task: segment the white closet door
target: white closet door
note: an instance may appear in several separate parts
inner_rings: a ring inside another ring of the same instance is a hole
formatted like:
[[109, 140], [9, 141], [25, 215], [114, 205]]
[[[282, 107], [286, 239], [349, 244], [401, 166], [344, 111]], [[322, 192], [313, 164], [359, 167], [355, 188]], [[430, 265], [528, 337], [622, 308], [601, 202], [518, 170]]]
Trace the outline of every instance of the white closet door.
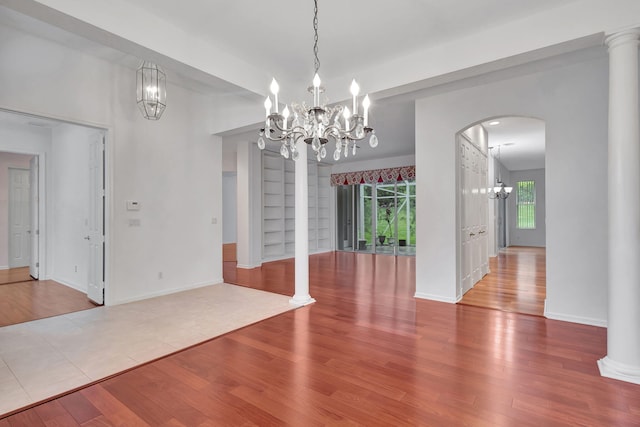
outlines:
[[487, 209], [488, 201], [485, 189], [487, 177], [486, 156], [479, 149], [462, 135], [458, 139], [460, 154], [460, 198], [461, 254], [461, 279], [462, 295], [470, 289], [485, 275], [488, 269], [487, 232]]

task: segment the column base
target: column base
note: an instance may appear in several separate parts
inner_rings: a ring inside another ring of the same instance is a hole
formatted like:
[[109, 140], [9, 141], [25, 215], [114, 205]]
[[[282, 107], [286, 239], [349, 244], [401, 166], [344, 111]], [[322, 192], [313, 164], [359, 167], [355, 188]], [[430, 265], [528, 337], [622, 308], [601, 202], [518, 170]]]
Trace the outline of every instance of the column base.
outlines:
[[640, 367], [631, 366], [619, 363], [612, 360], [607, 356], [597, 361], [601, 376], [627, 382], [640, 385]]
[[302, 296], [302, 297], [294, 295], [289, 301], [291, 305], [292, 304], [300, 306], [303, 306], [315, 303], [317, 301], [309, 295]]

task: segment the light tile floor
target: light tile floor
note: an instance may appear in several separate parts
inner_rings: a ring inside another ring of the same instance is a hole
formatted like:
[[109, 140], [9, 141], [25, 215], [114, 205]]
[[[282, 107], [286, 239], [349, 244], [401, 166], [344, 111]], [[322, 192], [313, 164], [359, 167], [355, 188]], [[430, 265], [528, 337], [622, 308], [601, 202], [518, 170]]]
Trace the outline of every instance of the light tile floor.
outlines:
[[0, 328], [0, 415], [92, 382], [239, 328], [295, 308], [289, 301], [290, 297], [228, 284], [219, 284], [165, 296], [121, 305], [97, 308]]

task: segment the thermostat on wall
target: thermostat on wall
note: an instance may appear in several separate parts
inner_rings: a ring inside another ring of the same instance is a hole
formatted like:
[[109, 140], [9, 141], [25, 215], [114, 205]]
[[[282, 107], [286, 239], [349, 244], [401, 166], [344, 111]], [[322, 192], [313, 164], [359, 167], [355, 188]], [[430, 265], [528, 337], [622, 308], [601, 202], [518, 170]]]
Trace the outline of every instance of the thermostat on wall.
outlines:
[[126, 202], [127, 210], [130, 211], [136, 211], [140, 210], [140, 205], [138, 201], [129, 200]]

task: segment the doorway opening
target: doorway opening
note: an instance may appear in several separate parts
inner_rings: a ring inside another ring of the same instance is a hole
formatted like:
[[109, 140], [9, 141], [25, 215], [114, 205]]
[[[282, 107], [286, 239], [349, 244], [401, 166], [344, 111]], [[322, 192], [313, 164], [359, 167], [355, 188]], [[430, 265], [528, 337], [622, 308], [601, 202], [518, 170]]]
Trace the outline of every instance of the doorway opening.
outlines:
[[[546, 292], [545, 157], [545, 121], [533, 118], [504, 116], [485, 120], [465, 129], [458, 134], [459, 194], [459, 298], [461, 303], [543, 316]], [[481, 154], [474, 160], [462, 146], [462, 142], [472, 140], [471, 144]], [[502, 186], [511, 191], [500, 195], [495, 192]]]
[[[0, 110], [0, 188], [0, 222], [0, 282], [4, 275], [10, 284], [0, 285], [3, 303], [22, 301], [17, 319], [1, 318], [0, 326], [90, 308], [104, 303], [106, 227], [105, 154], [106, 130], [31, 115]], [[7, 262], [2, 262], [5, 254]], [[2, 310], [6, 314], [11, 310]]]

